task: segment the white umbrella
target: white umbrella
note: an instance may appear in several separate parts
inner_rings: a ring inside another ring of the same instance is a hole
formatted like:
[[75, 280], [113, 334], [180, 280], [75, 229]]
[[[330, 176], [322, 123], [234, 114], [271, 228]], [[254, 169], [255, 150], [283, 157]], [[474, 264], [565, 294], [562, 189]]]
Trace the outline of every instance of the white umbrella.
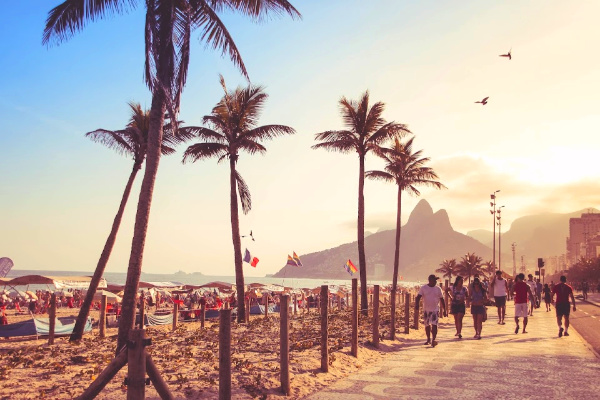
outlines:
[[120, 302], [123, 300], [119, 296], [111, 292], [103, 290], [99, 290], [94, 294], [94, 298], [92, 298], [96, 301], [100, 301], [101, 300], [103, 295], [107, 295], [107, 301], [112, 302]]
[[31, 291], [26, 291], [25, 293], [31, 298], [35, 300], [38, 300], [38, 298], [36, 294]]

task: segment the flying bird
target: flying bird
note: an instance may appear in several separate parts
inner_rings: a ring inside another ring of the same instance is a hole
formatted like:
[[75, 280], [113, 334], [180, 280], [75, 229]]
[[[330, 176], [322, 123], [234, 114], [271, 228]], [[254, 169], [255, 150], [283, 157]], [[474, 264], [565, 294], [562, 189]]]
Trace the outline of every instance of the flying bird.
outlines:
[[511, 53], [512, 49], [506, 54], [502, 54], [498, 56], [503, 57], [507, 57], [510, 61], [512, 58]]
[[248, 237], [248, 236], [252, 238], [252, 241], [256, 241], [255, 240], [253, 236], [252, 229], [249, 234], [250, 235], [243, 235], [242, 238]]
[[488, 101], [489, 97], [485, 97], [484, 99], [480, 101], [476, 101], [475, 103], [480, 103], [478, 104], [486, 105], [487, 103], [487, 99]]

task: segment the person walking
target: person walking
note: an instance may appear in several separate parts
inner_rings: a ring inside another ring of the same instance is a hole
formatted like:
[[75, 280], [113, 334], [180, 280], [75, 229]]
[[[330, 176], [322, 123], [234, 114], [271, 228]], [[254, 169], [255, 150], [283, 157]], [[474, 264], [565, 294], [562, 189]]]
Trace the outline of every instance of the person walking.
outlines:
[[544, 301], [546, 306], [547, 312], [551, 311], [551, 309], [552, 295], [551, 290], [548, 284], [544, 284], [544, 286], [542, 290], [544, 297]]
[[528, 274], [528, 279], [525, 283], [529, 286], [533, 295], [530, 299], [530, 304], [529, 313], [528, 311], [529, 316], [533, 316], [533, 311], [535, 307], [536, 284], [533, 279], [533, 275], [532, 274]]
[[486, 310], [485, 309], [484, 301], [486, 297], [486, 292], [484, 286], [481, 281], [477, 278], [475, 278], [472, 285], [472, 289], [469, 293], [469, 297], [471, 306], [471, 312], [473, 319], [475, 334], [474, 339], [481, 339], [482, 324]]
[[442, 289], [436, 285], [436, 281], [440, 278], [432, 274], [428, 278], [428, 284], [421, 287], [415, 300], [415, 310], [418, 314], [419, 302], [421, 298], [423, 298], [424, 320], [427, 341], [424, 345], [430, 345], [434, 348], [437, 344], [436, 338], [438, 329], [437, 325], [439, 320], [440, 302], [446, 312], [446, 306], [444, 301]]
[[584, 279], [581, 285], [583, 300], [587, 300], [589, 289], [589, 285], [586, 279]]
[[504, 320], [506, 311], [506, 303], [508, 292], [508, 284], [507, 280], [502, 277], [502, 272], [498, 270], [495, 275], [491, 283], [491, 286], [499, 319], [498, 324], [505, 324]]
[[461, 276], [457, 276], [454, 282], [452, 287], [447, 289], [448, 294], [451, 300], [451, 309], [450, 313], [453, 314], [456, 330], [455, 336], [462, 340], [462, 331], [463, 319], [466, 310], [465, 301], [468, 295], [467, 289], [464, 285], [464, 278]]
[[523, 273], [517, 274], [513, 288], [515, 311], [515, 320], [516, 324], [515, 333], [516, 335], [519, 331], [519, 318], [522, 317], [523, 319], [523, 329], [522, 334], [526, 333], [526, 328], [528, 321], [528, 300], [533, 298], [533, 294], [529, 285], [524, 282], [525, 277]]
[[[576, 312], [576, 307], [572, 287], [566, 283], [566, 276], [560, 276], [560, 283], [554, 286], [552, 290], [553, 298], [556, 293], [556, 300], [555, 305], [558, 327], [559, 325], [559, 330], [558, 337], [562, 337], [564, 332], [564, 336], [569, 336], [568, 330], [569, 326], [570, 305], [569, 301], [569, 297], [571, 298], [573, 305], [573, 311]], [[564, 316], [565, 328], [562, 327], [562, 319]]]

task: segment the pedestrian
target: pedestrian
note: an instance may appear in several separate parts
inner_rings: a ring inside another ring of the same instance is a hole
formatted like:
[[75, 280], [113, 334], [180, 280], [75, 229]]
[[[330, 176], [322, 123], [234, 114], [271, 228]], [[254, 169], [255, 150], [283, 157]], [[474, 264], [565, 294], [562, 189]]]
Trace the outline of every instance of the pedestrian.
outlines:
[[542, 290], [544, 295], [544, 301], [546, 306], [547, 312], [551, 311], [551, 309], [552, 295], [551, 290], [548, 284], [545, 284]]
[[533, 279], [533, 275], [532, 274], [528, 274], [528, 279], [525, 283], [529, 286], [533, 295], [530, 299], [530, 301], [529, 316], [533, 316], [533, 311], [535, 307], [535, 301], [536, 289], [537, 285]]
[[486, 312], [484, 302], [485, 297], [486, 299], [486, 292], [484, 286], [481, 281], [477, 278], [475, 278], [472, 285], [472, 289], [469, 293], [470, 302], [471, 304], [471, 312], [473, 319], [475, 334], [474, 339], [481, 339], [481, 335], [483, 319]]
[[446, 312], [446, 306], [444, 301], [442, 289], [435, 283], [439, 278], [432, 274], [428, 278], [428, 284], [421, 287], [415, 300], [415, 306], [416, 312], [418, 312], [419, 302], [422, 297], [423, 299], [424, 321], [427, 340], [426, 345], [432, 344], [430, 345], [434, 348], [437, 344], [436, 338], [438, 329], [437, 326], [439, 318], [440, 304], [441, 302]]
[[451, 299], [451, 309], [450, 313], [453, 314], [456, 330], [455, 336], [462, 340], [462, 334], [461, 334], [463, 322], [463, 318], [465, 314], [466, 309], [465, 305], [465, 301], [468, 295], [467, 289], [464, 285], [464, 278], [461, 276], [457, 276], [453, 284], [452, 288], [448, 288], [448, 294]]
[[[552, 291], [553, 297], [556, 293], [556, 301], [555, 305], [558, 327], [559, 325], [559, 330], [558, 337], [562, 337], [564, 332], [564, 336], [569, 336], [568, 330], [569, 326], [570, 305], [569, 298], [570, 297], [573, 303], [573, 311], [576, 312], [576, 307], [572, 287], [566, 283], [566, 276], [560, 276], [560, 283], [555, 286]], [[562, 319], [564, 316], [565, 328], [562, 327]]]
[[586, 279], [584, 279], [581, 285], [583, 300], [587, 300], [589, 289], [589, 285]]
[[515, 311], [515, 320], [516, 324], [515, 333], [516, 335], [519, 331], [519, 318], [522, 317], [523, 319], [523, 329], [522, 334], [526, 333], [526, 328], [528, 321], [528, 300], [533, 298], [533, 294], [529, 285], [524, 282], [525, 276], [523, 273], [517, 274], [513, 288]]
[[498, 319], [499, 319], [498, 324], [505, 324], [504, 320], [506, 311], [506, 303], [508, 292], [508, 284], [507, 280], [502, 277], [502, 272], [498, 270], [495, 275], [491, 283], [491, 287], [492, 289], [496, 307], [497, 307]]
[[540, 278], [538, 278], [534, 281], [536, 281], [536, 291], [537, 303], [537, 307], [535, 308], [539, 308], [541, 307], [542, 295], [543, 286], [541, 282], [540, 283]]

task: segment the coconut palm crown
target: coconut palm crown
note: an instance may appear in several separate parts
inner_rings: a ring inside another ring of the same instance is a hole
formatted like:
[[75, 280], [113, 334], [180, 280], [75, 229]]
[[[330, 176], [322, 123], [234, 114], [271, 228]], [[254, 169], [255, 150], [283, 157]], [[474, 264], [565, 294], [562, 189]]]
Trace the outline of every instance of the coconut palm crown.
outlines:
[[240, 198], [243, 213], [247, 214], [251, 208], [251, 195], [248, 187], [235, 167], [241, 152], [246, 152], [252, 155], [257, 153], [264, 154], [267, 150], [260, 142], [274, 139], [279, 136], [296, 133], [293, 128], [283, 125], [268, 125], [258, 126], [259, 117], [264, 104], [268, 97], [263, 87], [250, 85], [244, 88], [239, 87], [229, 92], [221, 75], [220, 80], [225, 94], [209, 115], [203, 116], [203, 123], [209, 127], [187, 126], [179, 130], [195, 135], [199, 142], [188, 147], [184, 153], [183, 162], [203, 160], [217, 157], [218, 162], [228, 160], [230, 165], [230, 204], [235, 267], [238, 311], [238, 321], [243, 322], [245, 318], [245, 295], [238, 208], [238, 193]]
[[435, 272], [442, 274], [443, 277], [447, 277], [449, 281], [450, 285], [452, 282], [452, 276], [455, 276], [458, 272], [458, 268], [457, 264], [456, 259], [446, 259], [440, 264], [440, 268], [436, 269]]
[[482, 257], [478, 256], [474, 253], [468, 253], [463, 257], [458, 265], [459, 273], [464, 277], [468, 277], [469, 284], [471, 281], [471, 277], [482, 273], [481, 267]]

